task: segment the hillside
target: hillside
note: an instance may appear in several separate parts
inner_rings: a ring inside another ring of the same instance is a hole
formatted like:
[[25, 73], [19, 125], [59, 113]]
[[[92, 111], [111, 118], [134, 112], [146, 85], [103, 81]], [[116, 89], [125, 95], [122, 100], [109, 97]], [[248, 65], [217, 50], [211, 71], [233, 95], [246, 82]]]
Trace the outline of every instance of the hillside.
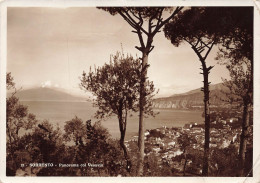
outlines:
[[[192, 90], [182, 94], [176, 94], [169, 97], [159, 98], [155, 99], [153, 102], [153, 107], [156, 108], [175, 108], [179, 109], [192, 108], [202, 108], [204, 104], [203, 102], [203, 98], [204, 94], [199, 87], [198, 89]], [[210, 103], [212, 106], [215, 105], [222, 105], [225, 103], [220, 99], [225, 99], [225, 93], [224, 95], [222, 91], [227, 91], [227, 89], [223, 84], [219, 83], [220, 84], [211, 85], [210, 88]]]
[[[179, 109], [192, 108], [202, 108], [204, 104], [203, 103], [203, 93], [200, 88], [193, 90], [180, 94], [170, 95], [172, 96], [167, 97], [154, 99], [153, 103], [153, 107], [156, 108], [175, 108]], [[16, 96], [22, 101], [86, 101], [90, 99], [72, 95], [68, 93], [58, 90], [50, 88], [34, 88], [32, 89], [22, 90], [16, 93]], [[225, 99], [225, 95], [221, 92], [222, 90], [227, 91], [227, 88], [224, 87], [223, 84], [218, 84], [214, 85], [210, 85], [210, 101], [211, 105], [221, 105], [225, 103], [219, 98]]]
[[86, 101], [86, 98], [84, 98], [72, 95], [65, 92], [49, 88], [34, 88], [32, 89], [22, 90], [18, 92], [17, 92], [16, 96], [22, 101]]

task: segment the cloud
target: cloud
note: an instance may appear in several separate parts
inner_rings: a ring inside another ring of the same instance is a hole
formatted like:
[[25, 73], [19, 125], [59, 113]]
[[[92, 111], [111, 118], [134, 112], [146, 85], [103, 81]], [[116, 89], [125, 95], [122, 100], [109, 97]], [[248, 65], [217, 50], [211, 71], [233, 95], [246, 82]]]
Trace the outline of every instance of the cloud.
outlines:
[[41, 85], [42, 88], [49, 87], [53, 86], [52, 85], [51, 81], [47, 80], [49, 81], [42, 82]]
[[59, 88], [60, 87], [59, 84], [55, 84], [54, 87]]
[[44, 87], [49, 88], [53, 87], [56, 88], [60, 88], [60, 85], [56, 83], [54, 84], [53, 85], [52, 81], [48, 80], [49, 81], [42, 82], [41, 85], [42, 88], [46, 88]]

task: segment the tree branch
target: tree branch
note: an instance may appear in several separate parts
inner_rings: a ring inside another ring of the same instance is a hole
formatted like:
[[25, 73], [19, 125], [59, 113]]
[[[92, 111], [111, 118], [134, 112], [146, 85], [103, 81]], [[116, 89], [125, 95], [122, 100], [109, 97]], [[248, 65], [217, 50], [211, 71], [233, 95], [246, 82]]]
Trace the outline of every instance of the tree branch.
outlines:
[[151, 47], [148, 53], [150, 53], [154, 48], [154, 46], [151, 46]]
[[141, 30], [136, 30], [138, 31], [132, 31], [132, 32], [137, 34], [141, 45], [141, 48], [145, 48], [144, 41], [143, 42], [142, 32], [139, 31]]
[[142, 52], [143, 52], [144, 49], [141, 47], [135, 46], [135, 48]]
[[203, 58], [205, 61], [207, 57], [213, 47], [215, 43], [215, 41], [213, 41], [210, 47]]
[[190, 43], [192, 46], [192, 48], [199, 58], [201, 62], [204, 62], [205, 60], [201, 55], [201, 54], [197, 49], [197, 48]]
[[130, 26], [137, 30], [138, 28], [138, 26], [134, 23], [136, 22], [132, 22], [128, 17], [124, 15], [124, 12], [123, 14], [120, 10], [118, 13], [125, 19]]
[[157, 25], [155, 26], [157, 26], [161, 23], [163, 19], [161, 18], [163, 10], [165, 9], [163, 8], [161, 8], [159, 14], [159, 16], [157, 20], [158, 20], [157, 23]]
[[125, 14], [125, 17], [126, 15], [128, 19], [136, 25], [138, 29], [139, 29], [147, 35], [148, 35], [148, 32], [147, 31], [143, 29], [143, 27], [138, 24], [131, 16], [130, 14], [129, 16], [129, 13], [127, 11], [123, 10]]
[[154, 35], [158, 32], [163, 25], [164, 25], [178, 13], [179, 13], [180, 10], [184, 8], [182, 7], [176, 7], [176, 8], [172, 14], [170, 15], [172, 16], [170, 16], [159, 24], [158, 24], [152, 33]]

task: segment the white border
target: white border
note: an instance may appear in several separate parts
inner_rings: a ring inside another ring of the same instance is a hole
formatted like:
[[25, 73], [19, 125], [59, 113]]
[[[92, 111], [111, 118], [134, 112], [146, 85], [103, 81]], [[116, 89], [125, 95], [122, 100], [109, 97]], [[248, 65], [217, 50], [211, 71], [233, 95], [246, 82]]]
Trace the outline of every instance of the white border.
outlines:
[[[260, 99], [260, 91], [259, 87], [260, 79], [260, 58], [260, 17], [259, 0], [252, 1], [250, 0], [188, 0], [184, 1], [176, 0], [152, 0], [148, 1], [142, 0], [69, 0], [35, 0], [31, 1], [19, 0], [7, 0], [0, 3], [0, 22], [1, 26], [0, 35], [1, 42], [0, 53], [0, 75], [1, 73], [0, 82], [1, 86], [0, 95], [0, 160], [0, 182], [8, 183], [23, 182], [56, 182], [60, 181], [69, 182], [83, 182], [81, 181], [95, 182], [99, 181], [111, 183], [120, 182], [159, 182], [157, 183], [174, 181], [177, 182], [209, 182], [215, 183], [223, 182], [236, 183], [249, 182], [247, 183], [256, 182], [260, 182], [260, 148], [259, 144], [260, 136], [260, 126], [259, 117], [260, 107], [259, 103]], [[135, 177], [120, 178], [116, 177], [6, 177], [5, 173], [6, 161], [6, 128], [5, 124], [6, 118], [6, 104], [5, 106], [6, 98], [6, 73], [7, 45], [6, 27], [7, 19], [7, 7], [57, 7], [61, 8], [72, 7], [84, 7], [107, 6], [148, 6], [146, 5], [153, 6], [255, 6], [254, 13], [254, 90], [254, 136], [253, 141], [254, 146], [253, 167], [254, 165], [253, 177], [230, 177], [226, 178], [220, 177], [215, 178], [213, 177], [148, 177], [141, 178]]]

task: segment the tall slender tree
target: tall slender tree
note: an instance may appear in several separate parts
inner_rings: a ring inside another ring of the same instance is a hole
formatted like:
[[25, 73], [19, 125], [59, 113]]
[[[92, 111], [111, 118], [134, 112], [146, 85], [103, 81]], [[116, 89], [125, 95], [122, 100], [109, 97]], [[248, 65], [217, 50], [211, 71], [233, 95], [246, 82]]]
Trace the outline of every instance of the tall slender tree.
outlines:
[[[208, 102], [206, 102], [209, 96], [209, 91], [207, 85], [209, 72], [212, 67], [206, 67], [206, 59], [210, 51], [214, 45], [218, 44], [219, 48], [217, 59], [221, 60], [226, 65], [228, 70], [230, 71], [231, 81], [226, 81], [226, 83], [231, 89], [232, 94], [230, 95], [242, 99], [243, 110], [242, 125], [242, 129], [239, 154], [241, 165], [241, 171], [240, 175], [244, 177], [245, 155], [249, 124], [248, 111], [253, 103], [253, 20], [253, 7], [203, 7], [205, 8], [197, 7], [186, 11], [166, 26], [165, 31], [166, 37], [170, 39], [175, 46], [177, 46], [183, 41], [188, 42], [201, 61], [204, 79], [204, 86], [202, 89], [204, 92], [205, 116], [205, 147], [204, 156], [203, 175], [208, 175], [208, 157], [207, 153], [209, 145], [209, 130], [210, 126], [209, 121], [209, 117], [207, 113]], [[204, 51], [205, 55], [201, 56]]]
[[224, 28], [219, 30], [220, 41], [221, 45], [219, 50], [217, 59], [220, 60], [220, 63], [225, 64], [230, 73], [230, 80], [225, 80], [225, 83], [230, 89], [232, 100], [235, 98], [236, 101], [242, 104], [242, 129], [240, 141], [239, 157], [240, 167], [240, 176], [247, 176], [247, 172], [245, 172], [245, 157], [249, 135], [249, 111], [252, 110], [253, 104], [253, 37], [253, 7], [237, 7], [235, 8], [229, 8], [221, 15], [223, 20], [225, 19], [228, 22]]
[[[138, 176], [142, 176], [143, 172], [144, 152], [144, 110], [146, 107], [146, 99], [147, 95], [145, 91], [145, 88], [148, 83], [147, 79], [148, 57], [150, 53], [154, 48], [153, 44], [153, 40], [155, 36], [166, 23], [181, 11], [183, 7], [170, 8], [168, 7], [104, 7], [99, 8], [109, 12], [113, 16], [118, 14], [134, 29], [132, 32], [137, 34], [139, 40], [140, 46], [134, 47], [139, 50], [142, 54], [142, 59], [141, 57], [142, 63], [140, 88], [139, 111], [139, 134], [138, 138], [139, 156], [139, 163], [137, 173]], [[168, 13], [168, 16], [164, 15]], [[167, 18], [163, 17], [167, 16]]]
[[165, 26], [164, 30], [166, 38], [170, 39], [174, 46], [179, 46], [182, 42], [186, 42], [190, 45], [192, 49], [196, 54], [202, 66], [201, 68], [203, 77], [203, 86], [201, 89], [204, 94], [204, 103], [205, 125], [205, 139], [204, 150], [203, 167], [202, 174], [207, 177], [208, 173], [209, 146], [210, 142], [210, 104], [209, 100], [210, 95], [209, 84], [209, 74], [213, 66], [207, 66], [207, 60], [208, 56], [212, 49], [219, 41], [219, 37], [215, 30], [219, 29], [218, 24], [219, 23], [215, 21], [213, 24], [212, 20], [214, 20], [218, 17], [221, 12], [213, 11], [209, 8], [191, 7], [193, 8], [188, 9], [181, 13], [174, 19]]

